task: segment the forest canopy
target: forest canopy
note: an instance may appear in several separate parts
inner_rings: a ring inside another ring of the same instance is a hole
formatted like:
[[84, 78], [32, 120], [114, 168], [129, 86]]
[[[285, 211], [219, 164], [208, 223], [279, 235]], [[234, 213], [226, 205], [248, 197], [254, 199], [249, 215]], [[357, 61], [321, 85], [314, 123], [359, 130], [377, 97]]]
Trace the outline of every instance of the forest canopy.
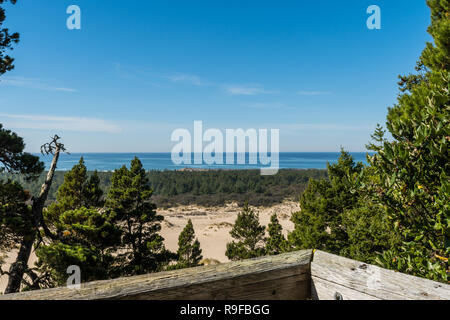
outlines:
[[[259, 170], [220, 170], [198, 171], [148, 171], [147, 175], [151, 186], [154, 192], [154, 200], [157, 205], [166, 207], [179, 205], [194, 204], [209, 206], [222, 205], [228, 201], [236, 201], [242, 206], [246, 200], [251, 205], [268, 205], [281, 202], [287, 198], [298, 200], [301, 194], [305, 190], [310, 179], [320, 179], [328, 177], [326, 170], [312, 169], [305, 170], [281, 169], [277, 175], [271, 176], [261, 176]], [[0, 175], [0, 179], [10, 179], [16, 181], [32, 194], [36, 194], [40, 189], [47, 173], [42, 174], [38, 180], [32, 181], [27, 181], [24, 175], [4, 173]], [[57, 190], [63, 183], [65, 171], [56, 171], [48, 199], [49, 203], [56, 200]], [[111, 182], [112, 172], [97, 172], [100, 187], [107, 193]], [[88, 171], [88, 176], [94, 173]]]

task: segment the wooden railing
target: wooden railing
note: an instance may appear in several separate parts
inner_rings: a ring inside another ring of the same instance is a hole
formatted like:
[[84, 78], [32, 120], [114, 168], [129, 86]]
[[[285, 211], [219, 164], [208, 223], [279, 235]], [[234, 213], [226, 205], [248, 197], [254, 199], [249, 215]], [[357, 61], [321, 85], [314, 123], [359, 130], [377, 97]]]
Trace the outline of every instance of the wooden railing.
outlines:
[[342, 297], [345, 300], [446, 300], [450, 300], [450, 285], [408, 275], [352, 260], [320, 251], [315, 251], [311, 266], [311, 291], [313, 299], [326, 300], [334, 299]]
[[1, 299], [52, 300], [97, 300], [102, 299], [125, 300], [133, 299], [150, 300], [238, 300], [242, 299], [255, 300], [276, 300], [335, 299], [353, 300], [372, 299], [450, 299], [450, 285], [436, 282], [399, 273], [319, 251], [304, 250], [284, 254], [216, 265], [199, 267], [110, 280], [85, 283], [80, 289], [58, 288], [0, 296]]

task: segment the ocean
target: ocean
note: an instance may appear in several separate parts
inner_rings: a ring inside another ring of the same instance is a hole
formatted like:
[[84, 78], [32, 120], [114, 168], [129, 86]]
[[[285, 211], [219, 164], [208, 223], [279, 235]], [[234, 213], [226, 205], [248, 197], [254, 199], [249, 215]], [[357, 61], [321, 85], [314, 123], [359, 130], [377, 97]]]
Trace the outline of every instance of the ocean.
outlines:
[[[173, 163], [170, 153], [74, 153], [72, 154], [62, 154], [59, 160], [57, 170], [65, 171], [69, 170], [83, 157], [88, 170], [108, 171], [112, 171], [119, 168], [124, 165], [129, 166], [131, 161], [135, 156], [139, 158], [146, 170], [177, 170], [185, 168], [206, 169], [258, 169], [266, 167], [259, 164], [253, 165], [248, 164], [250, 155], [246, 154], [246, 164], [222, 165], [209, 165], [205, 164], [201, 165], [187, 165], [185, 164], [177, 165]], [[335, 163], [340, 155], [339, 152], [284, 152], [279, 154], [279, 169], [325, 169], [327, 163]], [[350, 153], [356, 161], [366, 163], [366, 153], [362, 152]], [[52, 159], [51, 155], [38, 155], [45, 164], [48, 170]]]

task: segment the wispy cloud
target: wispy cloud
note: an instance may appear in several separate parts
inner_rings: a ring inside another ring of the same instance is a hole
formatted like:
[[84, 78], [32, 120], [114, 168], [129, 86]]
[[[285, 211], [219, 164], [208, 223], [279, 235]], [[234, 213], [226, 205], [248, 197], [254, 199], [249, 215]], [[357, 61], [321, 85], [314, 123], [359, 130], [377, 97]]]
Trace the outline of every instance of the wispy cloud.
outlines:
[[262, 88], [258, 85], [233, 85], [229, 86], [225, 86], [225, 88], [226, 92], [232, 95], [251, 95], [270, 94], [276, 94], [280, 92], [276, 91], [272, 91], [266, 90]]
[[327, 95], [331, 95], [332, 93], [333, 92], [323, 91], [301, 91], [297, 92], [298, 95], [307, 96], [314, 96]]
[[197, 86], [208, 86], [212, 85], [212, 84], [203, 80], [199, 77], [195, 75], [189, 74], [176, 74], [172, 75], [168, 75], [163, 77], [175, 83], [183, 83], [192, 85]]
[[278, 94], [279, 91], [265, 89], [260, 85], [251, 83], [238, 85], [234, 85], [212, 82], [195, 74], [189, 73], [177, 72], [169, 74], [161, 74], [143, 71], [142, 69], [135, 67], [125, 66], [117, 62], [114, 66], [115, 73], [122, 79], [130, 80], [135, 79], [143, 82], [143, 78], [164, 79], [170, 82], [178, 84], [189, 85], [199, 87], [209, 87], [221, 89], [228, 94], [250, 96], [266, 94]]
[[272, 102], [264, 103], [258, 102], [254, 102], [252, 103], [246, 104], [247, 107], [257, 109], [276, 109], [281, 108], [285, 105], [283, 103], [277, 102]]
[[292, 124], [284, 124], [277, 126], [281, 129], [288, 130], [295, 130], [302, 131], [300, 130], [321, 131], [369, 131], [373, 129], [373, 125], [355, 125], [336, 123], [296, 123]]
[[134, 70], [132, 71], [125, 67], [121, 64], [119, 63], [115, 63], [114, 66], [114, 71], [117, 75], [119, 78], [127, 80], [133, 79], [136, 71]]
[[207, 86], [222, 88], [226, 93], [233, 95], [245, 95], [250, 96], [264, 94], [273, 94], [280, 93], [277, 91], [271, 91], [263, 89], [260, 85], [256, 84], [236, 85], [225, 85], [217, 83], [210, 82], [205, 80], [198, 76], [193, 74], [181, 73], [175, 73], [177, 74], [167, 75], [162, 77], [174, 83], [179, 83], [202, 87]]
[[76, 89], [65, 87], [60, 87], [51, 85], [46, 81], [40, 79], [36, 79], [19, 77], [13, 77], [9, 78], [5, 78], [0, 81], [0, 86], [3, 85], [24, 88], [37, 89], [41, 90], [50, 91], [55, 91], [72, 93], [77, 91]]
[[72, 131], [81, 132], [92, 132], [115, 133], [123, 132], [121, 128], [115, 124], [109, 122], [102, 119], [78, 117], [64, 117], [44, 115], [27, 115], [5, 114], [0, 113], [0, 122], [5, 124], [5, 127], [24, 129], [36, 129]]

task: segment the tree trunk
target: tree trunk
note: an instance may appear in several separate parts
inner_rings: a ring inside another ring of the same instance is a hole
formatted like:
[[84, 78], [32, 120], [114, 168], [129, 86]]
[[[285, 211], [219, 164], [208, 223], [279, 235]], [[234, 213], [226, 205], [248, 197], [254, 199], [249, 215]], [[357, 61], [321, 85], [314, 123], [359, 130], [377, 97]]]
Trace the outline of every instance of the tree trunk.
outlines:
[[8, 283], [4, 294], [19, 292], [23, 276], [25, 272], [28, 267], [28, 262], [31, 252], [34, 241], [36, 237], [34, 232], [32, 235], [23, 238], [21, 242], [19, 251], [15, 262], [10, 267]]
[[44, 231], [46, 235], [53, 239], [54, 238], [49, 230], [43, 220], [43, 209], [49, 193], [53, 179], [59, 157], [61, 150], [61, 145], [56, 142], [56, 146], [51, 165], [45, 181], [41, 188], [41, 190], [38, 198], [33, 201], [32, 210], [32, 214], [35, 221], [35, 225], [39, 228], [39, 226], [43, 227]]
[[19, 292], [23, 277], [28, 267], [28, 261], [31, 254], [32, 248], [36, 238], [37, 232], [39, 232], [39, 226], [42, 226], [46, 234], [51, 235], [44, 222], [42, 213], [52, 182], [61, 150], [60, 144], [56, 144], [55, 150], [51, 166], [44, 183], [41, 188], [39, 196], [33, 202], [32, 209], [32, 213], [37, 230], [32, 233], [28, 236], [24, 237], [21, 242], [19, 252], [15, 261], [10, 267], [7, 287], [4, 294], [7, 294]]

